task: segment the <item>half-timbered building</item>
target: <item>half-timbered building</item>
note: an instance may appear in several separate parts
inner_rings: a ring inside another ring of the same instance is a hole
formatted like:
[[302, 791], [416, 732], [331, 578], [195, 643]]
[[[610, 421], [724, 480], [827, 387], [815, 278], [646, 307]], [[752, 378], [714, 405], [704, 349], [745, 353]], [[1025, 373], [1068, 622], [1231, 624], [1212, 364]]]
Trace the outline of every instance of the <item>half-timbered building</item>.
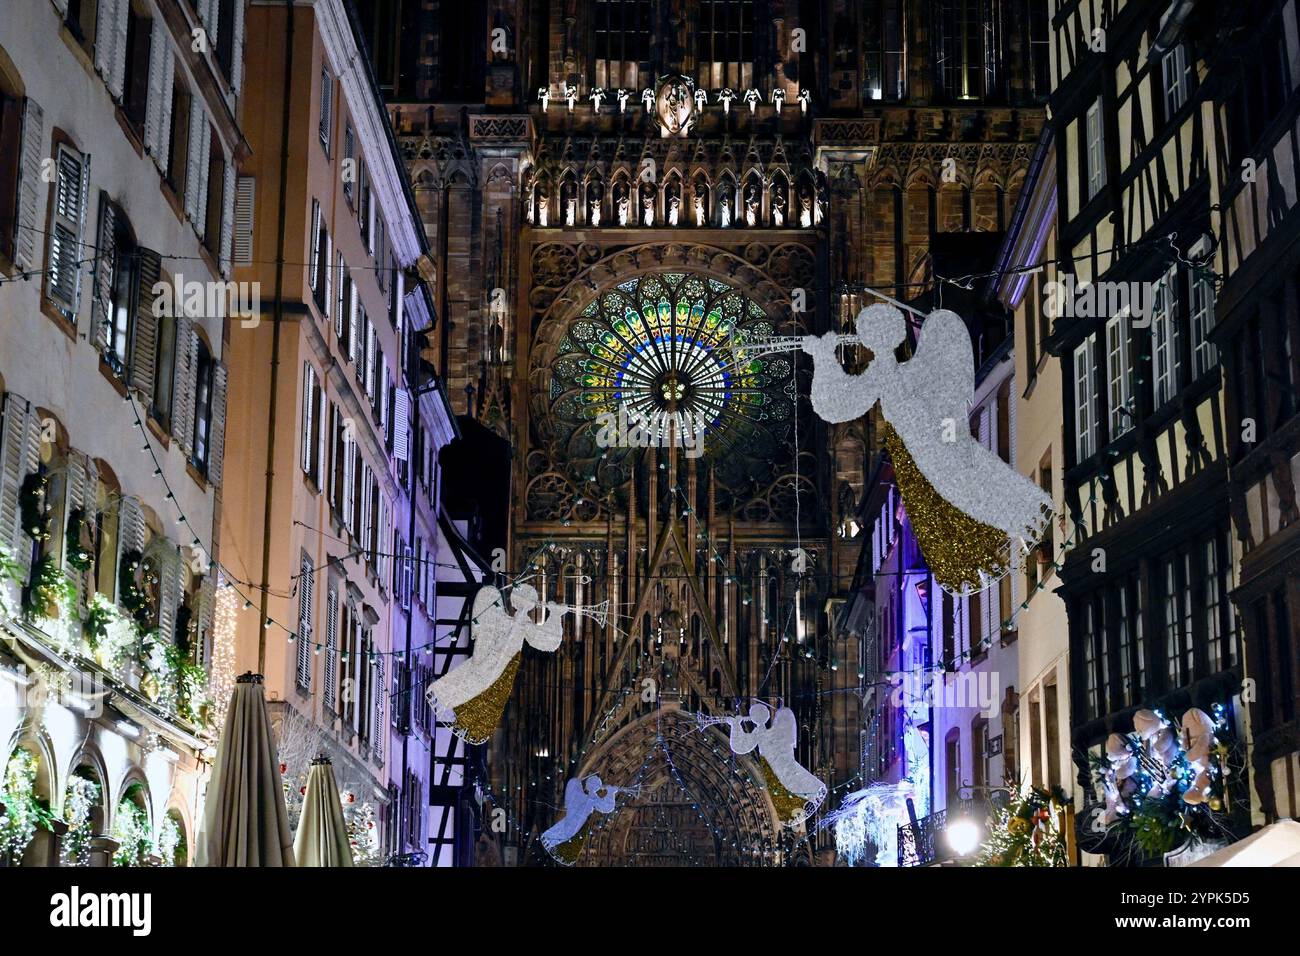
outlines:
[[[1189, 708], [1227, 707], [1239, 738], [1244, 716], [1231, 707], [1243, 675], [1241, 634], [1229, 595], [1236, 581], [1227, 489], [1228, 446], [1217, 345], [1211, 340], [1222, 259], [1215, 256], [1217, 224], [1214, 173], [1224, 147], [1210, 111], [1209, 54], [1215, 42], [1203, 21], [1214, 17], [1217, 4], [1081, 0], [1054, 4], [1052, 52], [1057, 85], [1051, 103], [1058, 199], [1057, 269], [1041, 304], [1053, 322], [1045, 347], [1062, 362], [1065, 516], [1074, 545], [1063, 562], [1060, 591], [1069, 612], [1071, 737], [1082, 789], [1091, 792], [1088, 756], [1099, 752], [1110, 734], [1132, 732], [1134, 712], [1146, 707], [1176, 718]], [[1084, 848], [1118, 855], [1119, 848], [1096, 840]], [[1237, 802], [1228, 825], [1240, 825], [1242, 808]]]

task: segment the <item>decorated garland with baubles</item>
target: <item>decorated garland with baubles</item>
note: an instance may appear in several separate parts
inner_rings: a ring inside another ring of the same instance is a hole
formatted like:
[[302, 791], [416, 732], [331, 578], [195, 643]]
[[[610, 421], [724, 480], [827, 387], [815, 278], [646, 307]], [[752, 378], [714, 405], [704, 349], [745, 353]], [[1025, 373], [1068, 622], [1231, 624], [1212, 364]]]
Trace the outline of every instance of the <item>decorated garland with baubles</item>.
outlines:
[[1106, 742], [1104, 758], [1093, 757], [1093, 774], [1105, 797], [1105, 808], [1099, 811], [1099, 823], [1110, 831], [1120, 827], [1143, 853], [1151, 857], [1172, 851], [1190, 836], [1213, 837], [1218, 829], [1214, 816], [1225, 809], [1227, 797], [1225, 782], [1230, 773], [1227, 748], [1216, 732], [1226, 726], [1223, 705], [1214, 705], [1215, 716], [1191, 707], [1175, 725], [1159, 711], [1141, 710], [1134, 715], [1134, 731], [1129, 734], [1112, 734]]
[[1070, 801], [1058, 785], [1050, 790], [1034, 787], [1015, 797], [1007, 807], [995, 813], [979, 862], [984, 866], [1015, 867], [1064, 867], [1070, 864], [1062, 822]]

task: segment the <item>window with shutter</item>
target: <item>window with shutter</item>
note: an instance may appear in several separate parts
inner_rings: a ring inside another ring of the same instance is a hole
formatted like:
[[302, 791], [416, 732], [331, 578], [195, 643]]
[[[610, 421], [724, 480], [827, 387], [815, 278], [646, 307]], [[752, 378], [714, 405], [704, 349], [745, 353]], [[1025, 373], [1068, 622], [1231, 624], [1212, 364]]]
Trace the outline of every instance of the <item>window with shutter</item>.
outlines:
[[356, 528], [354, 511], [356, 456], [356, 447], [353, 439], [345, 427], [343, 441], [343, 486], [342, 507], [344, 524], [348, 531], [355, 533]]
[[373, 719], [372, 748], [374, 756], [377, 762], [382, 762], [385, 749], [385, 725], [384, 721], [385, 707], [385, 659], [383, 654], [377, 654], [375, 665], [375, 688], [373, 696], [374, 715]]
[[219, 487], [222, 483], [223, 472], [228, 372], [225, 364], [215, 363], [212, 373], [212, 393], [210, 419], [208, 432], [210, 445], [206, 466], [207, 477], [212, 484]]
[[148, 86], [145, 124], [144, 145], [156, 164], [165, 174], [170, 143], [169, 132], [174, 76], [174, 62], [167, 29], [161, 17], [155, 17], [152, 21], [152, 34], [148, 72]]
[[165, 142], [167, 151], [164, 167], [167, 182], [175, 196], [180, 197], [188, 213], [189, 153], [191, 136], [192, 102], [189, 92], [181, 82], [175, 82], [173, 71], [170, 117], [170, 130], [162, 130], [159, 135], [166, 134]]
[[327, 69], [322, 68], [320, 79], [320, 104], [319, 137], [327, 158], [330, 154], [330, 144], [332, 132], [332, 80]]
[[355, 146], [353, 129], [350, 122], [345, 122], [344, 137], [344, 152], [345, 166], [343, 182], [343, 190], [345, 198], [350, 207], [354, 200], [354, 191], [355, 169]]
[[301, 446], [303, 471], [317, 488], [321, 487], [321, 474], [320, 447], [322, 391], [319, 382], [319, 377], [313, 366], [306, 362], [304, 369], [302, 441]]
[[308, 255], [309, 285], [313, 290], [317, 289], [320, 280], [319, 273], [319, 259], [322, 230], [322, 214], [319, 202], [313, 198], [311, 205], [310, 246]]
[[331, 238], [326, 230], [322, 258], [323, 284], [323, 295], [318, 303], [322, 313], [322, 317], [328, 322], [330, 318], [334, 297], [334, 272], [332, 267], [333, 255], [333, 248]]
[[338, 253], [335, 260], [337, 272], [337, 297], [334, 307], [334, 330], [341, 351], [347, 355], [346, 335], [348, 327], [347, 316], [347, 308], [350, 301], [350, 294], [349, 289], [350, 281], [348, 273], [342, 254]]
[[408, 439], [409, 399], [407, 391], [399, 387], [395, 392], [393, 419], [394, 442], [393, 446], [395, 458], [404, 462], [408, 460]]
[[130, 11], [130, 0], [99, 0], [95, 14], [95, 66], [115, 100], [122, 99], [127, 46], [128, 19]]
[[1095, 338], [1089, 337], [1074, 350], [1074, 362], [1076, 451], [1076, 462], [1082, 462], [1091, 457], [1096, 450], [1096, 439], [1097, 423], [1095, 419]]
[[244, 49], [245, 27], [244, 20], [245, 16], [244, 3], [239, 0], [234, 1], [234, 20], [232, 32], [230, 71], [231, 88], [232, 98], [241, 92], [244, 73]]
[[[50, 211], [49, 248], [46, 278], [46, 295], [64, 317], [75, 326], [79, 304], [81, 243], [88, 187], [88, 157], [62, 142], [56, 150], [56, 181], [53, 204]], [[111, 261], [111, 250], [100, 250], [96, 260], [96, 269], [105, 260]]]
[[125, 13], [125, 34], [121, 54], [122, 70], [121, 89], [122, 109], [128, 123], [139, 136], [146, 132], [146, 115], [149, 97], [151, 62], [151, 50], [153, 38], [153, 20], [138, 13], [130, 0], [121, 0]]
[[358, 292], [355, 282], [350, 282], [348, 293], [348, 317], [347, 354], [349, 361], [356, 362], [359, 354], [360, 336], [360, 322]]
[[234, 221], [236, 198], [236, 177], [233, 163], [225, 163], [224, 168], [221, 209], [221, 239], [219, 255], [220, 270], [223, 276], [230, 278], [232, 262], [231, 262], [234, 232]]
[[[99, 223], [96, 244], [96, 258], [94, 270], [94, 290], [92, 304], [92, 343], [99, 352], [107, 354], [116, 342], [114, 325], [116, 317], [114, 298], [119, 253], [116, 247], [118, 210], [106, 192], [100, 192]], [[126, 330], [123, 324], [119, 338], [125, 343]]]
[[207, 163], [204, 154], [209, 147], [210, 135], [205, 113], [200, 97], [190, 96], [189, 101], [188, 143], [185, 154], [186, 171], [185, 180], [185, 211], [196, 231], [202, 228], [202, 216], [206, 209], [203, 199], [203, 193], [206, 180], [205, 174]]
[[253, 262], [254, 247], [255, 181], [253, 177], [242, 176], [237, 178], [235, 189], [233, 226], [232, 259], [234, 265], [249, 265]]
[[29, 573], [31, 554], [31, 539], [23, 532], [19, 504], [20, 489], [27, 475], [39, 468], [39, 423], [33, 406], [24, 398], [10, 391], [4, 395], [3, 434], [0, 434], [0, 544], [6, 548], [18, 565], [21, 581], [25, 584]]
[[195, 401], [198, 373], [198, 351], [199, 339], [192, 320], [179, 309], [176, 316], [176, 349], [172, 396], [172, 434], [187, 457], [192, 453], [195, 409]]
[[222, 258], [223, 220], [227, 210], [226, 196], [227, 168], [221, 144], [213, 130], [207, 140], [203, 168], [205, 172], [200, 208], [203, 215], [201, 237], [206, 248], [217, 257], [221, 267], [228, 271], [228, 263]]
[[339, 597], [336, 585], [331, 582], [327, 594], [325, 654], [324, 673], [324, 702], [327, 709], [334, 713], [337, 708], [337, 663], [339, 628]]
[[303, 553], [300, 562], [298, 623], [297, 628], [296, 682], [298, 687], [310, 693], [312, 675], [311, 670], [313, 626], [314, 586], [314, 566], [310, 557]]
[[166, 310], [155, 308], [155, 287], [161, 280], [161, 259], [157, 252], [147, 249], [139, 249], [137, 255], [134, 329], [130, 337], [131, 361], [129, 384], [138, 391], [147, 405], [153, 402], [155, 394], [156, 361], [158, 357], [159, 313]]
[[21, 149], [16, 151], [5, 150], [5, 155], [20, 163], [17, 175], [17, 191], [15, 199], [16, 234], [13, 238], [13, 256], [15, 264], [24, 271], [37, 267], [38, 201], [44, 185], [40, 179], [41, 161], [45, 154], [43, 142], [43, 109], [29, 96], [23, 104], [22, 134]]

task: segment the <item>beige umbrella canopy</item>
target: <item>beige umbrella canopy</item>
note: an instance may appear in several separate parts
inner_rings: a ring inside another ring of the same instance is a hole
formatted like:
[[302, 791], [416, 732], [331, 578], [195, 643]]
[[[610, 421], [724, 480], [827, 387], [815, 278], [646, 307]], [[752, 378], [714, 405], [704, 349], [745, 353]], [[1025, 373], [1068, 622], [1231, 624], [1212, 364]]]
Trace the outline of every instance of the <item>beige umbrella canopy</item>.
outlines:
[[203, 821], [195, 859], [198, 866], [218, 866], [279, 867], [296, 865], [281, 778], [264, 697], [262, 675], [247, 673], [237, 677], [205, 802]]
[[316, 867], [350, 867], [354, 865], [340, 797], [329, 758], [322, 754], [313, 760], [307, 780], [303, 804], [293, 848], [298, 865]]

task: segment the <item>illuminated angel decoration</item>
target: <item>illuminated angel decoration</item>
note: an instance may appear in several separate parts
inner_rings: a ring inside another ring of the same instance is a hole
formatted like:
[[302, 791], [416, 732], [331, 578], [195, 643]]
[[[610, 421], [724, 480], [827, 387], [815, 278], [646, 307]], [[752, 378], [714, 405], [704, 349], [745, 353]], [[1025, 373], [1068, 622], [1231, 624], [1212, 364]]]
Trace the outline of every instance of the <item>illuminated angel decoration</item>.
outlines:
[[513, 614], [505, 610], [500, 592], [492, 586], [483, 586], [475, 596], [471, 626], [474, 649], [469, 659], [446, 675], [430, 684], [426, 695], [430, 705], [437, 710], [439, 718], [449, 722], [453, 733], [472, 745], [486, 742], [495, 730], [511, 693], [525, 643], [544, 653], [554, 652], [562, 642], [562, 614], [569, 608], [549, 603], [542, 604], [543, 618], [540, 623], [533, 620], [532, 613], [539, 603], [538, 594], [531, 585], [521, 584], [512, 588], [509, 599]]
[[936, 310], [924, 321], [915, 355], [901, 364], [893, 354], [907, 336], [903, 315], [895, 306], [879, 304], [863, 309], [857, 319], [857, 336], [873, 357], [861, 375], [846, 374], [836, 355], [839, 334], [804, 338], [803, 349], [815, 358], [811, 398], [816, 413], [829, 424], [849, 421], [864, 415], [878, 402], [886, 425], [883, 436], [914, 533], [932, 571], [943, 588], [957, 595], [982, 590], [1017, 566], [1020, 556], [1036, 546], [1052, 517], [1051, 497], [971, 436], [967, 422], [974, 389], [974, 360], [968, 332], [961, 318], [949, 310]]
[[608, 814], [616, 810], [616, 796], [621, 793], [636, 794], [636, 790], [605, 785], [598, 774], [593, 774], [584, 779], [576, 777], [569, 779], [565, 787], [564, 814], [555, 824], [541, 835], [543, 847], [558, 863], [571, 867], [576, 861], [589, 835], [595, 813]]
[[797, 762], [794, 752], [797, 740], [797, 722], [792, 709], [781, 707], [773, 716], [766, 704], [753, 702], [747, 717], [701, 718], [703, 724], [725, 724], [730, 726], [730, 744], [733, 752], [742, 755], [758, 751], [758, 765], [766, 788], [783, 825], [792, 828], [800, 824], [820, 806], [827, 793], [825, 784]]

